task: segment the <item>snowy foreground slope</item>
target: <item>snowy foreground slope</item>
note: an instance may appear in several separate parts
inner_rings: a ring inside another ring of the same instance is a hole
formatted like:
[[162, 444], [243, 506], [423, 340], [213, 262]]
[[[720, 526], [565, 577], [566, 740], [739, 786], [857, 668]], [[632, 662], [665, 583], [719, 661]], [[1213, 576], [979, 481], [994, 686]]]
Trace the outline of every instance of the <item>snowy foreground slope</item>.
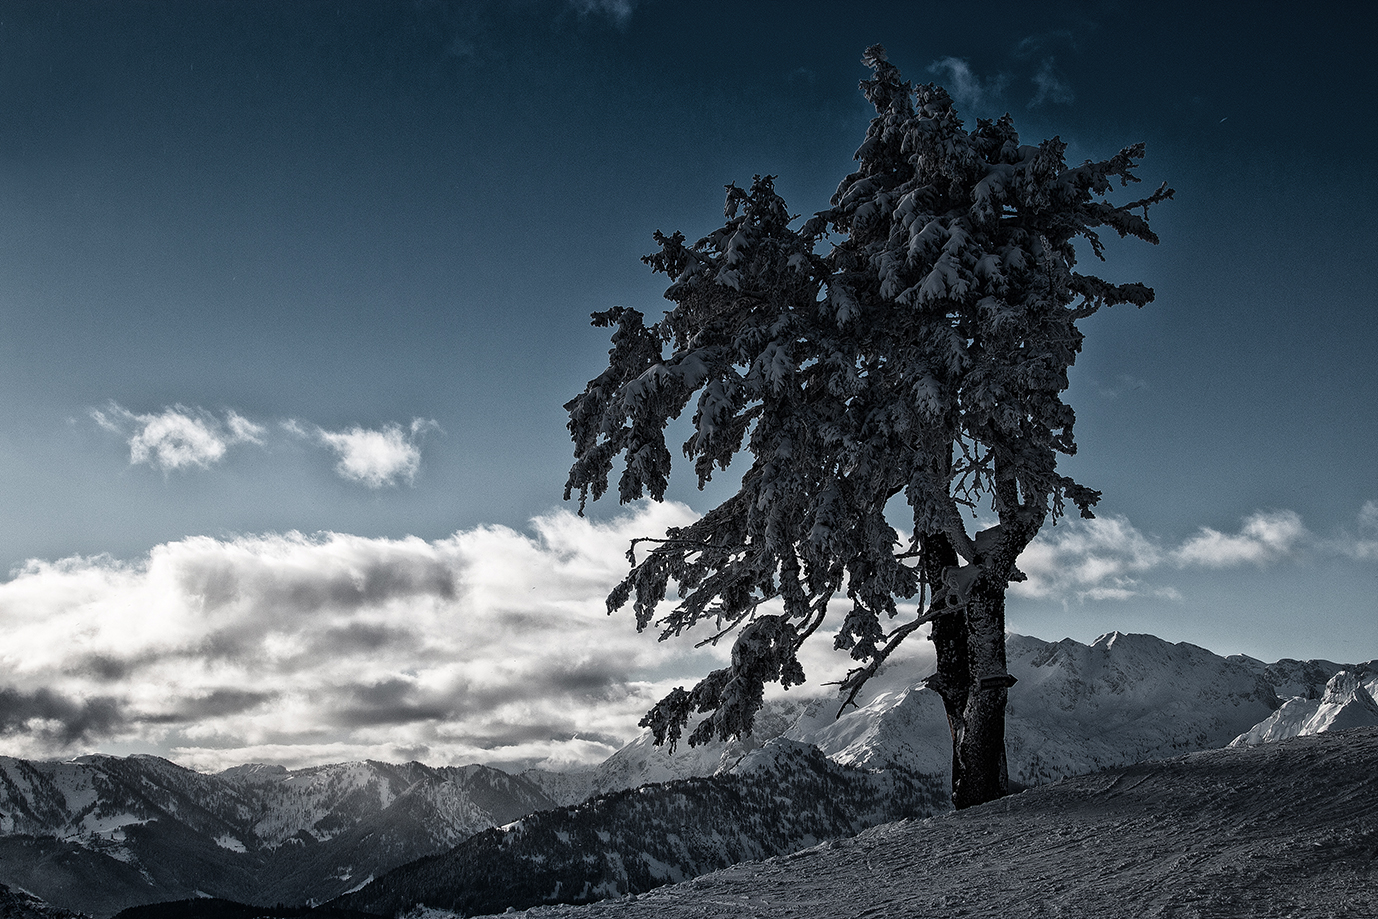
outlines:
[[[1141, 919], [1145, 917], [1378, 917], [1378, 728], [1300, 737], [1274, 744], [1236, 747], [1124, 767], [1037, 788], [971, 810], [877, 827], [860, 835], [763, 862], [747, 863], [642, 895], [577, 907], [540, 907], [516, 914], [532, 919], [709, 919], [716, 917], [943, 919], [954, 917]], [[422, 908], [413, 916], [446, 919], [446, 911]]]

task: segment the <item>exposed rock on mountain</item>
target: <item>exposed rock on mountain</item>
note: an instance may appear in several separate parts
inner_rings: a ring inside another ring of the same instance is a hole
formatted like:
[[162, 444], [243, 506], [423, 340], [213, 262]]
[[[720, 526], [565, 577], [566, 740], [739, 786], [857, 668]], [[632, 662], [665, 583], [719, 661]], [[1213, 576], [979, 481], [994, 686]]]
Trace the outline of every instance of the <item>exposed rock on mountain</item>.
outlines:
[[1285, 658], [1273, 663], [1268, 663], [1243, 655], [1231, 655], [1227, 660], [1244, 665], [1264, 678], [1282, 700], [1298, 697], [1308, 699], [1319, 699], [1328, 680], [1335, 674], [1350, 665], [1342, 664], [1320, 659], [1300, 660]]
[[[1266, 719], [1232, 741], [1231, 746], [1250, 745], [1283, 740], [1297, 736], [1364, 727], [1378, 726], [1378, 704], [1356, 670], [1344, 670], [1330, 678], [1320, 699], [1292, 698]], [[1372, 675], [1368, 685], [1378, 690], [1378, 675]]]

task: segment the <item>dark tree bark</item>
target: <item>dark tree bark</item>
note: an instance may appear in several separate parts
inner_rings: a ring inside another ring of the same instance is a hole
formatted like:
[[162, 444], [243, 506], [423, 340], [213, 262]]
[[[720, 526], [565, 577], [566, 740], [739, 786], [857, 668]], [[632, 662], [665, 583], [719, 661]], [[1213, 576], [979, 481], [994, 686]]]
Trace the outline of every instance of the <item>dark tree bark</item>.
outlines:
[[966, 656], [970, 674], [960, 722], [960, 735], [954, 735], [953, 801], [958, 809], [990, 801], [1007, 794], [1008, 782], [1005, 743], [1005, 713], [1009, 685], [1014, 681], [1006, 672], [1004, 590], [983, 589], [979, 584], [972, 592], [966, 608], [967, 639]]
[[[926, 680], [926, 685], [939, 694], [943, 701], [953, 742], [952, 766], [954, 781], [963, 772], [959, 751], [959, 739], [964, 735], [965, 711], [970, 685], [970, 669], [967, 663], [967, 631], [965, 610], [954, 608], [933, 620], [929, 637], [936, 647], [937, 671]], [[957, 554], [944, 534], [929, 534], [924, 539], [923, 565], [928, 584], [940, 584], [945, 570], [957, 564]]]
[[[983, 589], [977, 584], [966, 604], [939, 615], [932, 623], [930, 639], [935, 644], [937, 672], [925, 682], [942, 698], [952, 738], [953, 804], [961, 809], [1001, 797], [1008, 792], [1007, 763], [1004, 742], [1004, 717], [1009, 686], [1014, 682], [1007, 672], [1003, 589]], [[948, 538], [935, 533], [925, 539], [925, 566], [931, 582], [941, 576], [944, 570], [959, 564]]]

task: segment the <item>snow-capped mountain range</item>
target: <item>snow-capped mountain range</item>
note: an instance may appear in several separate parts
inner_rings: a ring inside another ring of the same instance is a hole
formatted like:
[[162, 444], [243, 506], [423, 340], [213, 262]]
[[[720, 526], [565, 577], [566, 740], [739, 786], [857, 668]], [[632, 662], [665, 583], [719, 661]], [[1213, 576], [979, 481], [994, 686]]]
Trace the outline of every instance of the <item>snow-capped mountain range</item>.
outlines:
[[[252, 764], [205, 776], [152, 756], [92, 756], [61, 764], [0, 758], [0, 882], [41, 896], [60, 906], [103, 917], [129, 905], [209, 895], [255, 903], [322, 901], [359, 888], [397, 866], [445, 851], [481, 831], [510, 823], [527, 814], [650, 783], [734, 773], [774, 737], [796, 750], [815, 747], [837, 767], [922, 777], [942, 787], [950, 769], [950, 738], [940, 699], [922, 685], [922, 674], [893, 669], [878, 675], [857, 707], [837, 718], [838, 699], [808, 695], [768, 703], [750, 739], [667, 752], [640, 736], [593, 770], [559, 773], [531, 770], [516, 776], [486, 767], [434, 768], [416, 764], [352, 763], [298, 770]], [[1089, 644], [1009, 636], [1009, 672], [1019, 680], [1011, 689], [1006, 733], [1011, 782], [1022, 787], [1148, 759], [1378, 722], [1378, 667], [1317, 661], [1262, 662], [1141, 635], [1111, 633]]]
[[[639, 894], [742, 858], [782, 855], [797, 850], [801, 829], [794, 817], [821, 809], [845, 782], [856, 786], [845, 795], [857, 801], [856, 830], [895, 820], [903, 813], [924, 816], [950, 809], [945, 797], [935, 809], [932, 795], [911, 795], [890, 813], [875, 805], [888, 799], [867, 789], [866, 778], [900, 787], [910, 776], [944, 790], [949, 784], [950, 743], [941, 701], [910, 674], [893, 672], [883, 675], [859, 707], [837, 719], [834, 699], [771, 704], [751, 740], [700, 746], [686, 756], [670, 755], [640, 737], [585, 778], [598, 789], [645, 780], [664, 782], [654, 795], [605, 794], [573, 807], [533, 815], [510, 828], [486, 831], [446, 853], [399, 869], [334, 904], [389, 916], [417, 914], [414, 903], [435, 919]], [[1270, 665], [1242, 658], [1229, 660], [1188, 644], [1171, 644], [1151, 636], [1111, 633], [1088, 645], [1011, 636], [1008, 645], [1009, 671], [1019, 679], [1011, 691], [1007, 722], [1007, 746], [1012, 781], [1041, 786], [1065, 777], [1224, 746], [1249, 726], [1275, 718], [1278, 685], [1314, 696], [1329, 667], [1294, 661]], [[1357, 725], [1355, 713], [1364, 703], [1378, 711], [1349, 669], [1331, 678], [1321, 699], [1287, 703], [1349, 714], [1312, 719], [1306, 733]], [[703, 803], [700, 825], [738, 845], [701, 845], [705, 834], [685, 832], [660, 799], [683, 797], [687, 780], [675, 775], [712, 774], [716, 783], [694, 793]], [[753, 790], [763, 778], [773, 794], [790, 802], [781, 809], [758, 808]], [[824, 770], [806, 768], [803, 751], [810, 751], [826, 765], [831, 786], [820, 789], [814, 777]], [[745, 790], [731, 809], [713, 804], [738, 788]], [[772, 731], [779, 735], [757, 746]]]
[[[1006, 737], [1011, 782], [1020, 786], [1037, 785], [1118, 765], [1225, 746], [1269, 718], [1294, 696], [1311, 706], [1324, 694], [1327, 681], [1341, 670], [1365, 674], [1371, 688], [1378, 691], [1378, 668], [1317, 661], [1282, 661], [1270, 664], [1240, 656], [1225, 658], [1188, 643], [1170, 643], [1151, 635], [1112, 632], [1087, 645], [1068, 639], [1053, 643], [1011, 633], [1007, 642], [1008, 671], [1019, 680], [1009, 691]], [[940, 697], [923, 685], [921, 674], [891, 669], [873, 678], [857, 707], [837, 717], [840, 701], [832, 696], [768, 701], [750, 739], [668, 751], [643, 734], [592, 771], [561, 775], [555, 784], [537, 772], [523, 773], [562, 803], [571, 803], [595, 793], [722, 771], [775, 735], [815, 746], [835, 762], [870, 769], [899, 766], [918, 774], [950, 777], [951, 739]]]
[[1298, 736], [1363, 727], [1378, 726], [1378, 704], [1373, 696], [1378, 689], [1378, 674], [1360, 668], [1339, 671], [1327, 681], [1323, 695], [1319, 699], [1295, 697], [1286, 701], [1266, 719], [1232, 741], [1231, 746], [1252, 745], [1283, 740]]
[[418, 764], [351, 763], [292, 771], [272, 766], [240, 766], [215, 775], [199, 774], [154, 756], [86, 756], [67, 763], [36, 762], [0, 757], [0, 883], [35, 894], [57, 905], [96, 915], [110, 915], [130, 905], [208, 895], [261, 903], [321, 901], [362, 885], [395, 867], [448, 848], [479, 831], [555, 805], [531, 782], [488, 767], [434, 768]]

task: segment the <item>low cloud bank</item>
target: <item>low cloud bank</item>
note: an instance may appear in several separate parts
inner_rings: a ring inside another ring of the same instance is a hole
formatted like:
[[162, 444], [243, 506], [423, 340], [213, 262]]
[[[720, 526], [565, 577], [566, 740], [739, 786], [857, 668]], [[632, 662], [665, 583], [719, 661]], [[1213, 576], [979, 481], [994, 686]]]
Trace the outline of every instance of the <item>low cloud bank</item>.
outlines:
[[64, 756], [96, 749], [155, 749], [198, 768], [217, 768], [267, 757], [291, 765], [368, 756], [445, 763], [601, 760], [637, 732], [636, 720], [660, 695], [704, 666], [701, 654], [685, 675], [671, 665], [687, 650], [637, 634], [628, 616], [607, 616], [603, 599], [623, 572], [629, 539], [689, 522], [693, 514], [681, 504], [648, 505], [605, 524], [558, 512], [534, 520], [530, 533], [490, 525], [434, 541], [291, 533], [222, 540], [200, 536], [162, 545], [136, 563], [101, 557], [30, 562], [0, 588], [0, 737], [10, 754], [34, 757]]
[[[695, 514], [684, 505], [647, 503], [604, 523], [559, 511], [534, 519], [527, 531], [486, 525], [437, 540], [368, 538], [337, 533], [188, 538], [158, 546], [141, 560], [123, 561], [104, 556], [29, 562], [0, 587], [0, 749], [10, 755], [47, 759], [89, 752], [155, 752], [208, 771], [248, 761], [269, 761], [291, 766], [364, 758], [501, 765], [596, 763], [637, 734], [641, 714], [673, 686], [691, 684], [725, 658], [732, 640], [696, 651], [694, 639], [661, 643], [636, 631], [629, 613], [607, 616], [604, 597], [625, 572], [629, 540], [687, 524]], [[1029, 580], [1012, 587], [1011, 596], [1093, 603], [1147, 596], [1181, 600], [1171, 581], [1174, 572], [1283, 564], [1318, 557], [1378, 561], [1378, 502], [1370, 501], [1359, 513], [1351, 531], [1327, 539], [1316, 536], [1290, 511], [1257, 512], [1232, 533], [1205, 528], [1174, 544], [1146, 535], [1121, 517], [1068, 521], [1046, 529], [1019, 561]], [[823, 692], [851, 663], [822, 634], [803, 649], [808, 693]], [[932, 647], [916, 636], [904, 648], [908, 666], [927, 667]]]

